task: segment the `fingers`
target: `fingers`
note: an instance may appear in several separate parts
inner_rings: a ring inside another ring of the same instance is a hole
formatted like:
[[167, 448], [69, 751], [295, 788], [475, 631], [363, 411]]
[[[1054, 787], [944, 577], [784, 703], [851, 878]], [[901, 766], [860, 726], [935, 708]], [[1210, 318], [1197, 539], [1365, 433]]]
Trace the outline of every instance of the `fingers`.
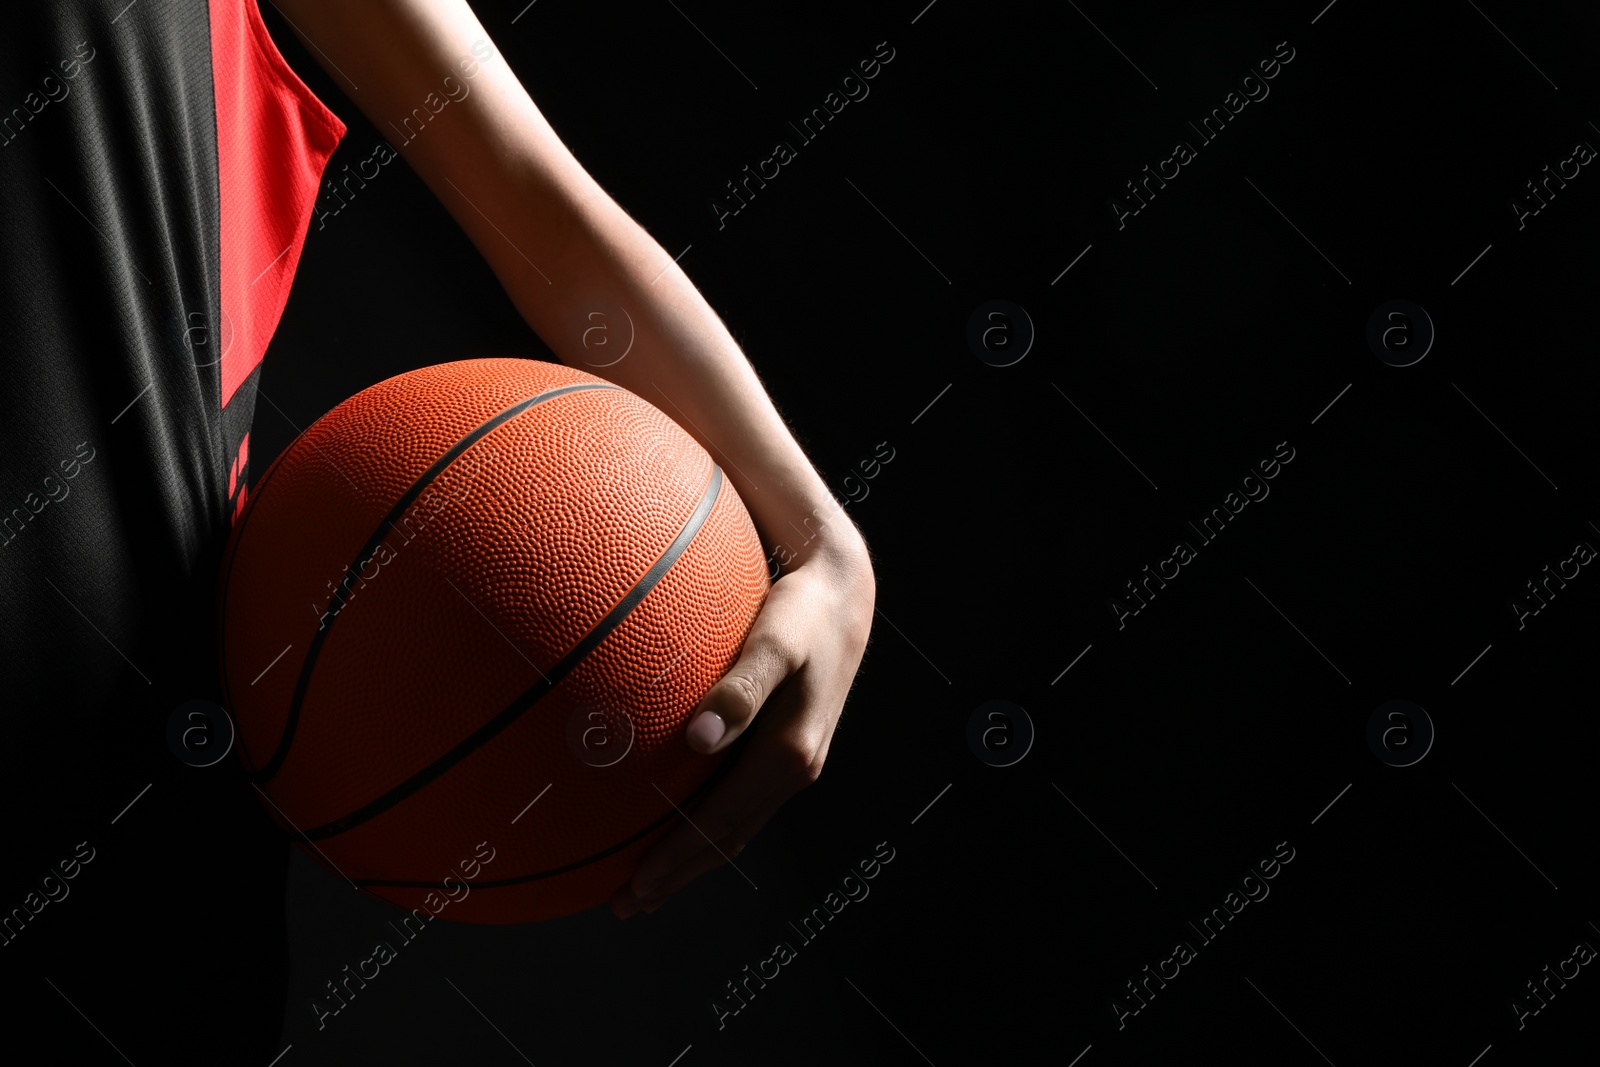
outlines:
[[799, 669], [803, 661], [788, 633], [792, 629], [797, 602], [790, 589], [780, 583], [774, 586], [747, 636], [741, 654], [733, 666], [708, 692], [690, 721], [685, 740], [694, 751], [709, 755], [727, 748], [747, 729], [766, 701], [789, 676]]
[[702, 850], [665, 879], [652, 897], [636, 902], [639, 909], [647, 913], [652, 913], [699, 877], [725, 864], [733, 866], [754, 889], [758, 888], [745, 871], [739, 868], [738, 859], [745, 847], [767, 824], [790, 798], [789, 794], [779, 795], [776, 791], [753, 817], [713, 848], [709, 847]]
[[796, 712], [806, 703], [806, 685], [798, 684], [781, 689], [765, 713], [774, 725], [753, 737], [733, 769], [685, 819], [642, 857], [631, 880], [612, 899], [614, 910], [676, 892], [701, 874], [731, 859], [791, 796], [818, 778], [828, 739]]
[[[635, 895], [643, 899], [659, 889], [663, 880], [694, 855], [733, 834], [775, 791], [789, 797], [807, 780], [805, 770], [813, 754], [801, 739], [781, 736], [755, 736], [738, 757], [738, 763], [692, 812], [641, 859], [631, 883]], [[777, 717], [791, 710], [799, 695], [787, 689], [774, 702], [768, 713]]]
[[702, 848], [691, 854], [657, 882], [651, 892], [643, 896], [636, 896], [629, 885], [625, 885], [612, 899], [612, 908], [619, 918], [627, 918], [638, 911], [651, 913], [702, 875], [725, 864], [732, 865], [753, 889], [759, 888], [738, 865], [738, 858], [752, 838], [765, 827], [792, 795], [792, 789], [775, 788], [739, 826], [712, 843], [701, 837]]
[[613, 900], [613, 909], [619, 917], [626, 918], [637, 911], [651, 913], [702, 875], [725, 864], [732, 865], [753, 888], [759, 888], [738, 865], [738, 858], [752, 838], [770, 821], [791, 795], [790, 791], [774, 789], [753, 814], [734, 830], [712, 844], [701, 838], [702, 847], [660, 880], [651, 894], [641, 898], [635, 896], [626, 885]]

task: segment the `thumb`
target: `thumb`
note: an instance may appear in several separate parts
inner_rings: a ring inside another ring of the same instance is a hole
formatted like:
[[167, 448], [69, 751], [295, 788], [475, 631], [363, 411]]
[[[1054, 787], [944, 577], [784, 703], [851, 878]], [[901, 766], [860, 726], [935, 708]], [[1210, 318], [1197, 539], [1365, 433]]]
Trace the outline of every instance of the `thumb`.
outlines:
[[751, 723], [770, 695], [800, 666], [799, 657], [791, 644], [780, 636], [783, 604], [772, 594], [759, 613], [735, 664], [706, 694], [689, 724], [685, 739], [692, 749], [703, 754], [713, 754], [730, 746]]

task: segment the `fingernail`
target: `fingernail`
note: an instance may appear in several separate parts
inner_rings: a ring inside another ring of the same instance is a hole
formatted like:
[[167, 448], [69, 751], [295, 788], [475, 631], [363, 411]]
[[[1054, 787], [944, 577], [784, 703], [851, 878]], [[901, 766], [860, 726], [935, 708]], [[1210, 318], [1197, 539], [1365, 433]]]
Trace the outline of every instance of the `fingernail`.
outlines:
[[688, 730], [688, 738], [691, 746], [703, 753], [709, 753], [722, 738], [726, 731], [726, 725], [722, 717], [713, 711], [703, 710], [695, 717]]
[[660, 883], [660, 879], [656, 878], [643, 883], [634, 890], [634, 894], [636, 902], [645, 900], [649, 898]]
[[669, 898], [664, 897], [662, 898], [642, 905], [642, 910], [648, 914], [652, 914], [665, 904]]

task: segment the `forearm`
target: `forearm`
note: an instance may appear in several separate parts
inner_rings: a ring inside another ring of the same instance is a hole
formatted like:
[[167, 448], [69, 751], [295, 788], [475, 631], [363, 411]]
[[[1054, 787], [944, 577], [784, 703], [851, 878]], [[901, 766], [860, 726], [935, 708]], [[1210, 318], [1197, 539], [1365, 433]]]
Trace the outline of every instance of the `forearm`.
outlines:
[[572, 206], [575, 223], [553, 261], [556, 266], [548, 284], [531, 270], [513, 270], [501, 280], [526, 319], [561, 361], [609, 379], [654, 403], [704, 445], [735, 484], [767, 543], [785, 543], [796, 552], [795, 565], [816, 550], [859, 546], [858, 534], [787, 428], [746, 357], [721, 320], [678, 265], [654, 239], [597, 188]]
[[561, 361], [617, 383], [659, 407], [705, 446], [736, 486], [765, 541], [787, 543], [797, 554], [796, 565], [818, 548], [859, 547], [859, 535], [786, 426], [744, 354], [719, 317], [669, 253], [639, 225], [575, 162], [534, 108], [519, 133], [500, 132], [507, 165], [466, 176], [473, 188], [457, 182], [471, 203], [456, 217], [485, 231], [480, 246], [519, 311]]

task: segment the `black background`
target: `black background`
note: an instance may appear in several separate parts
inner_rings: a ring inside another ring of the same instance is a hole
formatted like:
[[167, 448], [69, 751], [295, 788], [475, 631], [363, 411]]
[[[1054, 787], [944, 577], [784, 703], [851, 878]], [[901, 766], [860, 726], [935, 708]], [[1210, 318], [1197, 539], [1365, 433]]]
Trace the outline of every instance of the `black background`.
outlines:
[[[1510, 1002], [1583, 939], [1600, 945], [1593, 859], [1595, 588], [1587, 567], [1520, 630], [1509, 600], [1596, 530], [1591, 319], [1600, 182], [1589, 165], [1519, 229], [1512, 199], [1581, 141], [1599, 146], [1594, 11], [1583, 5], [1230, 4], [1226, 11], [1005, 3], [588, 5], [475, 4], [500, 51], [580, 162], [682, 264], [741, 344], [808, 453], [849, 505], [875, 555], [880, 616], [820, 783], [793, 801], [740, 858], [650, 915], [619, 923], [603, 909], [526, 929], [435, 924], [319, 1032], [307, 998], [371, 951], [397, 913], [296, 855], [288, 901], [294, 953], [281, 1064], [428, 1063], [1148, 1063], [1198, 1055], [1211, 1062], [1533, 1064], [1591, 1045], [1600, 979], [1589, 966], [1520, 1030]], [[265, 368], [252, 450], [259, 473], [302, 427], [361, 387], [416, 366], [488, 354], [551, 358], [441, 206], [399, 161], [313, 230]], [[721, 1030], [709, 1003], [880, 841], [896, 854], [858, 901]], [[382, 138], [267, 4], [266, 21], [293, 67], [350, 127], [328, 172], [368, 157]], [[1395, 769], [1367, 746], [1368, 715], [1391, 698], [1423, 706], [1438, 733], [1424, 760]], [[1021, 763], [987, 767], [966, 743], [972, 709], [997, 697], [1025, 708], [1037, 737]], [[1366, 343], [1368, 315], [1394, 298], [1425, 307], [1438, 337], [1419, 364], [1387, 366]], [[1021, 362], [991, 367], [965, 341], [973, 309], [996, 298], [1025, 307], [1037, 335]], [[895, 56], [814, 142], [802, 146], [788, 128], [883, 40]], [[1282, 441], [1295, 457], [1212, 545], [1188, 530]], [[1212, 945], [1190, 931], [1280, 841], [1295, 857]], [[1295, 56], [1211, 145], [1189, 129], [1285, 40]], [[1182, 138], [1199, 155], [1120, 229], [1107, 201]], [[708, 201], [781, 138], [798, 157], [720, 228]], [[1108, 601], [1182, 539], [1199, 555], [1121, 629]], [[1120, 1029], [1113, 999], [1183, 939], [1199, 956]], [[843, 482], [883, 441], [895, 455], [870, 481]]]

